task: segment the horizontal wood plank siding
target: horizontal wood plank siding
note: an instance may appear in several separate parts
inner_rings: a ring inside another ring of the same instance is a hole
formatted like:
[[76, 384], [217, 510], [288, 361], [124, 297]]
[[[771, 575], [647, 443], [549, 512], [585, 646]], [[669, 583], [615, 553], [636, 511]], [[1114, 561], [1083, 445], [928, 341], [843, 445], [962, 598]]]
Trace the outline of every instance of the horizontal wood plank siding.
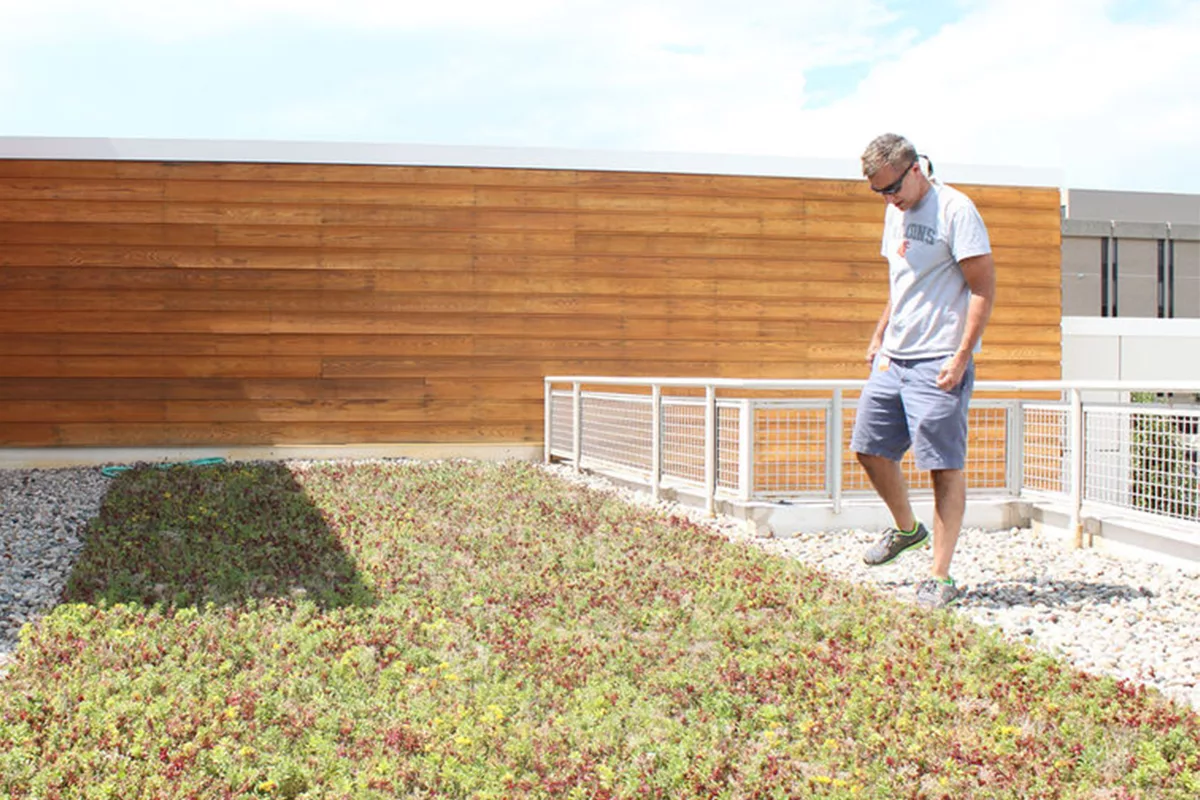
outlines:
[[[141, 446], [445, 442], [537, 442], [542, 438], [541, 377], [553, 373], [759, 378], [863, 378], [862, 353], [887, 296], [886, 265], [877, 253], [883, 207], [861, 181], [598, 171], [293, 164], [0, 160], [0, 446]], [[1061, 375], [1059, 194], [1055, 189], [964, 185], [989, 225], [998, 265], [999, 298], [978, 367], [980, 379], [1053, 379]]]

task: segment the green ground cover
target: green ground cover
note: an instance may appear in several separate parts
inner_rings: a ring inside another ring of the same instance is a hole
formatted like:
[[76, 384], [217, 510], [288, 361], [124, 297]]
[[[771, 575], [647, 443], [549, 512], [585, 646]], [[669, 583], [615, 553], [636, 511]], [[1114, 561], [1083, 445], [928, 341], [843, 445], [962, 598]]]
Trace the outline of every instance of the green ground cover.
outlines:
[[258, 463], [126, 472], [114, 480], [59, 607], [23, 634], [18, 656], [0, 687], [0, 796], [16, 798], [698, 798], [1194, 798], [1200, 795], [1200, 716], [1124, 682], [1087, 676], [945, 612], [925, 613], [746, 545], [730, 543], [684, 519], [665, 519], [609, 496], [557, 480], [532, 464], [320, 463], [303, 469]]

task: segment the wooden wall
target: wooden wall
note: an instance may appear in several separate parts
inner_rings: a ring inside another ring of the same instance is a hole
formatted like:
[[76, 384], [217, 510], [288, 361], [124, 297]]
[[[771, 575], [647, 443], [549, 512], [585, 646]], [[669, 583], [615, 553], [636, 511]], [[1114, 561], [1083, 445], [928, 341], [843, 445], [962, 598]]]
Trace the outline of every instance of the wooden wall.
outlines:
[[[98, 161], [0, 160], [0, 446], [150, 446], [444, 442], [539, 442], [542, 437], [542, 377], [548, 373], [797, 378], [864, 378], [863, 349], [887, 296], [886, 265], [878, 254], [883, 205], [860, 181], [526, 169]], [[1060, 227], [1057, 189], [966, 186], [988, 222], [999, 270], [999, 298], [979, 367], [979, 379], [1050, 379], [1060, 377]]]

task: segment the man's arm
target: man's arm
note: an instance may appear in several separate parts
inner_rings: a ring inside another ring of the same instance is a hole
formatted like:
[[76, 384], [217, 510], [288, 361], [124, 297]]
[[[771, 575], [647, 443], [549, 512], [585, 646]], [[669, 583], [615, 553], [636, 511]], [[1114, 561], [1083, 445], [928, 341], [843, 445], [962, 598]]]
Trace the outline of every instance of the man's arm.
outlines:
[[981, 339], [993, 309], [995, 294], [995, 266], [991, 253], [961, 260], [958, 264], [971, 292], [966, 322], [961, 342], [954, 356], [945, 363], [937, 379], [937, 384], [940, 389], [947, 391], [957, 386], [962, 379], [974, 349]]
[[875, 356], [881, 348], [884, 335], [890, 319], [891, 304], [889, 300], [882, 313], [869, 344], [866, 356], [867, 363], [870, 363], [874, 361]]

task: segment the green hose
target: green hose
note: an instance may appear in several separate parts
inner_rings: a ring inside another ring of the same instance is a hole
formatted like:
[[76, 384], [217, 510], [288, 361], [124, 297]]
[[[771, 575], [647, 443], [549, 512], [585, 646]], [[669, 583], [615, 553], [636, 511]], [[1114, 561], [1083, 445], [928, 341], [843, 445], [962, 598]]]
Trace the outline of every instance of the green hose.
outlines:
[[[158, 469], [169, 469], [176, 466], [205, 466], [225, 463], [225, 459], [221, 457], [207, 457], [181, 462], [170, 462], [156, 463], [151, 465]], [[101, 468], [101, 474], [106, 477], [113, 478], [120, 474], [133, 468], [131, 465], [111, 465]]]

